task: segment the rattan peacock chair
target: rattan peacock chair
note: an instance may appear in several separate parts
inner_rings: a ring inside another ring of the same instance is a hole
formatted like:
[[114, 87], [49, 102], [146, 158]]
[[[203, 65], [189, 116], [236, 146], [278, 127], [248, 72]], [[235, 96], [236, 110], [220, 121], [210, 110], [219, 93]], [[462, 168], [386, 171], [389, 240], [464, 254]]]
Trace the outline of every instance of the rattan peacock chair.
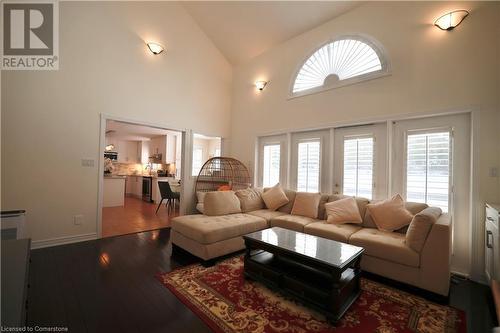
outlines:
[[206, 192], [224, 190], [232, 190], [234, 191], [251, 187], [251, 182], [248, 170], [244, 164], [237, 159], [226, 157], [212, 157], [202, 167], [198, 175], [195, 188], [197, 192]]

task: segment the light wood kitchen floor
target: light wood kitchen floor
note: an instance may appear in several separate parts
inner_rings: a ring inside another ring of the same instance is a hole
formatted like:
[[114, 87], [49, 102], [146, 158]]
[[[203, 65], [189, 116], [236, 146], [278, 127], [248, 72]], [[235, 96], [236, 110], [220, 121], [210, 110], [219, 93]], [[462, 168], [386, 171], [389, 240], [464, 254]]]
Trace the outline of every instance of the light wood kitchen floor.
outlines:
[[170, 219], [178, 215], [178, 206], [175, 211], [171, 211], [169, 215], [163, 203], [156, 215], [155, 212], [157, 205], [153, 203], [148, 203], [137, 198], [133, 197], [126, 197], [124, 207], [107, 207], [103, 208], [102, 221], [102, 237], [108, 237], [146, 231], [168, 227], [170, 226]]

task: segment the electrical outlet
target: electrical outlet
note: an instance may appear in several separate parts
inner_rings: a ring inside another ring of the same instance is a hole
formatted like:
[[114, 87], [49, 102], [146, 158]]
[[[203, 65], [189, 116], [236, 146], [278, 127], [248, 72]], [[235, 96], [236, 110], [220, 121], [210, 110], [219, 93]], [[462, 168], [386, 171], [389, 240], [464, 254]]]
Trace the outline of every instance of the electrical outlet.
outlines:
[[496, 167], [491, 167], [490, 170], [490, 177], [496, 177], [494, 178], [498, 177], [498, 168]]
[[84, 216], [82, 215], [75, 215], [73, 221], [74, 219], [74, 225], [82, 225], [84, 221]]
[[81, 166], [84, 167], [94, 167], [94, 160], [92, 159], [82, 159], [81, 162]]

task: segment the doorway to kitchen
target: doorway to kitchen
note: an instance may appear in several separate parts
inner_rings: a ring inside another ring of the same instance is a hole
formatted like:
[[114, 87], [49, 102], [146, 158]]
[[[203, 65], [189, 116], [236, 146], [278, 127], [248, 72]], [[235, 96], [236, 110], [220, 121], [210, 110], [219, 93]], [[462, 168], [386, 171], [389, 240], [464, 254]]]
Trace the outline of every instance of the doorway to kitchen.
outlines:
[[102, 237], [109, 237], [157, 229], [169, 227], [172, 218], [179, 215], [182, 187], [183, 142], [184, 136], [182, 131], [162, 128], [143, 124], [111, 119], [104, 119], [105, 125], [104, 141], [103, 164], [102, 183], [100, 201], [102, 207], [100, 231]]

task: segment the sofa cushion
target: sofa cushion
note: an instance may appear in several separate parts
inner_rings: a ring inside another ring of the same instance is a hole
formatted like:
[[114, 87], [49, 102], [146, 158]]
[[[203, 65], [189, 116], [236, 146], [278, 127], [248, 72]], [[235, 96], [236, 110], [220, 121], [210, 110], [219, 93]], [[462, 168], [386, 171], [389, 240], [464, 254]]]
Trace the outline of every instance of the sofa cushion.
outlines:
[[326, 209], [327, 217], [327, 223], [338, 224], [343, 224], [347, 223], [360, 224], [362, 223], [362, 219], [360, 213], [356, 200], [352, 197], [346, 198], [330, 202], [325, 205]]
[[371, 256], [408, 266], [415, 267], [419, 267], [420, 263], [420, 257], [418, 253], [405, 244], [405, 236], [399, 233], [383, 231], [371, 228], [363, 228], [350, 236], [349, 243], [353, 245], [359, 246], [365, 249], [364, 255]]
[[279, 211], [287, 214], [291, 214], [296, 195], [296, 191], [287, 189], [285, 189], [284, 192], [288, 199], [289, 200], [287, 204], [284, 205], [278, 209]]
[[290, 202], [286, 195], [279, 183], [274, 186], [275, 187], [270, 188], [262, 194], [262, 198], [265, 204], [266, 208], [272, 210], [276, 210]]
[[419, 213], [425, 209], [429, 207], [426, 203], [410, 202], [405, 202], [405, 208], [413, 215], [415, 215]]
[[284, 213], [279, 211], [274, 211], [267, 209], [262, 209], [260, 210], [255, 210], [247, 213], [247, 214], [263, 218], [264, 219], [268, 222], [273, 218], [276, 217], [284, 215], [288, 215]]
[[210, 216], [217, 216], [237, 213], [241, 213], [240, 202], [234, 191], [218, 191], [214, 192], [207, 192], [204, 199], [204, 214]]
[[295, 198], [293, 206], [291, 213], [292, 215], [296, 215], [308, 217], [316, 219], [318, 216], [318, 211], [319, 205], [321, 198], [321, 194], [315, 193], [297, 192]]
[[429, 232], [433, 225], [438, 219], [442, 213], [441, 209], [437, 207], [429, 207], [416, 214], [413, 218], [408, 228], [406, 235], [406, 244], [415, 251], [420, 252], [424, 246], [426, 240]]
[[[428, 205], [424, 203], [410, 202], [405, 202], [405, 207], [410, 213], [414, 215], [418, 213], [428, 207]], [[364, 215], [362, 227], [372, 228], [377, 228], [377, 227], [373, 220], [369, 211], [367, 209]], [[408, 227], [409, 226], [405, 226], [395, 231], [404, 234], [406, 234]], [[377, 203], [383, 201], [381, 200], [373, 200], [369, 203]]]
[[386, 231], [393, 231], [401, 228], [407, 225], [411, 222], [413, 215], [405, 208], [403, 198], [398, 194], [389, 199], [381, 202], [368, 204], [367, 209], [369, 210], [370, 214], [378, 229]]
[[248, 189], [239, 190], [235, 192], [236, 195], [240, 201], [241, 207], [241, 211], [244, 213], [265, 208], [264, 200], [263, 202], [262, 197], [262, 190], [255, 188], [246, 188]]
[[304, 230], [304, 226], [310, 223], [316, 222], [320, 221], [317, 219], [313, 219], [313, 218], [296, 215], [290, 215], [286, 214], [288, 215], [284, 215], [272, 218], [270, 222], [271, 227], [280, 227], [296, 231], [303, 232]]
[[[371, 202], [367, 199], [362, 197], [354, 197], [358, 206], [358, 207], [361, 217], [365, 216], [366, 208], [368, 203], [370, 203]], [[330, 195], [328, 199], [328, 202], [332, 202], [338, 200], [348, 198], [352, 196], [350, 196], [339, 194], [333, 194], [335, 195]]]
[[210, 244], [260, 230], [264, 229], [268, 227], [267, 221], [259, 217], [247, 214], [239, 213], [235, 214], [220, 216], [208, 216], [199, 214], [195, 215], [187, 215], [174, 218], [171, 223], [172, 229], [186, 237], [202, 244]]
[[324, 221], [319, 222], [315, 222], [308, 224], [304, 226], [304, 231], [305, 233], [329, 239], [341, 242], [348, 243], [350, 236], [356, 232], [362, 229], [360, 226], [351, 224], [341, 224], [339, 225], [327, 223]]

